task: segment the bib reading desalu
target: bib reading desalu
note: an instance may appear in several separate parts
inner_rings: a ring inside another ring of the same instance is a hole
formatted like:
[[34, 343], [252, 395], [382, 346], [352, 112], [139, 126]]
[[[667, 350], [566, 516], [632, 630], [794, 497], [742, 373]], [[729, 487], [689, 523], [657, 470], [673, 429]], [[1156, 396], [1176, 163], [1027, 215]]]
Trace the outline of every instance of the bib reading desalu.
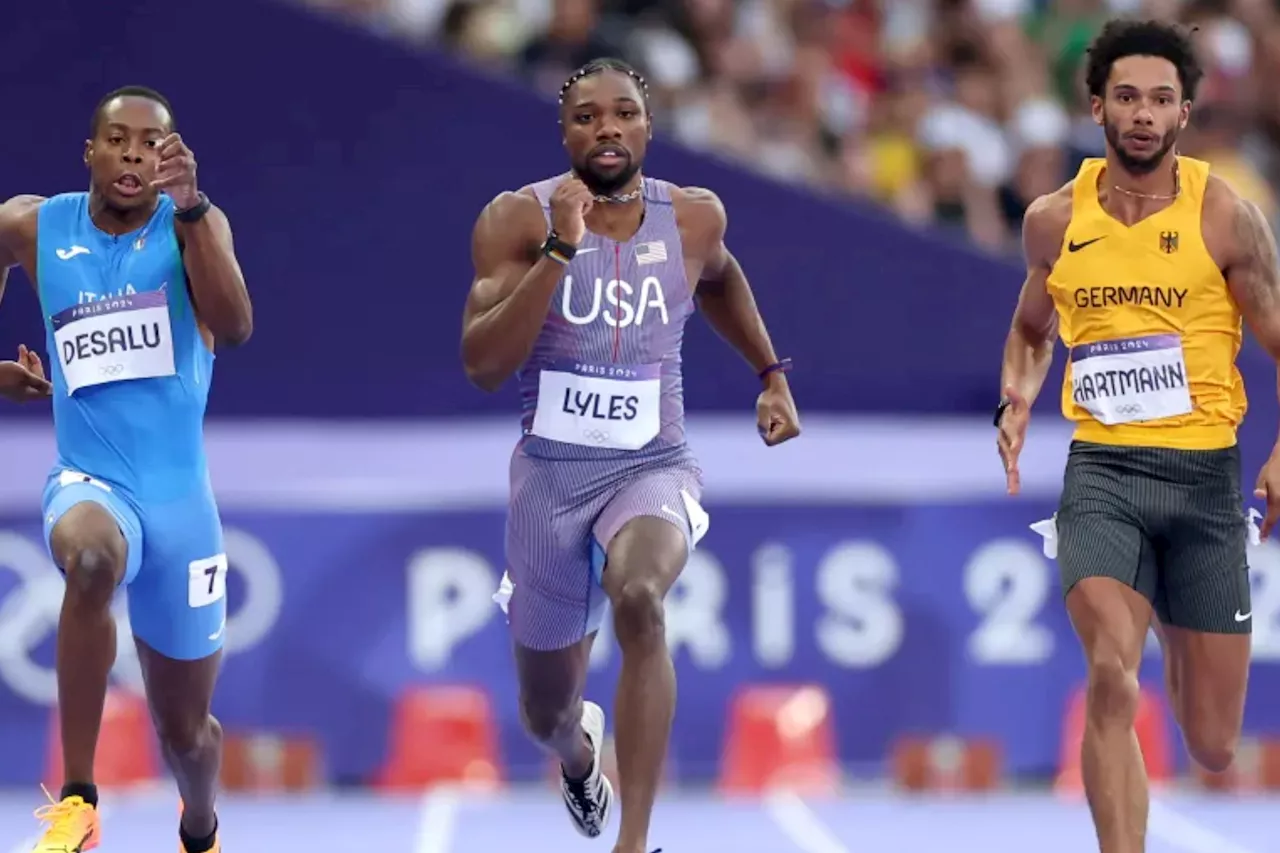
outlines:
[[660, 365], [602, 365], [566, 360], [541, 371], [537, 404], [531, 432], [540, 437], [573, 444], [623, 450], [639, 450], [656, 437], [660, 429]]
[[84, 387], [125, 380], [170, 376], [175, 374], [174, 351], [166, 291], [159, 290], [79, 304], [58, 313], [52, 319], [56, 347], [69, 395]]
[[1164, 334], [1087, 343], [1074, 347], [1071, 352], [1072, 388], [1074, 402], [1102, 423], [1107, 425], [1154, 420], [1186, 414], [1192, 411], [1186, 366], [1180, 338], [1177, 334]]

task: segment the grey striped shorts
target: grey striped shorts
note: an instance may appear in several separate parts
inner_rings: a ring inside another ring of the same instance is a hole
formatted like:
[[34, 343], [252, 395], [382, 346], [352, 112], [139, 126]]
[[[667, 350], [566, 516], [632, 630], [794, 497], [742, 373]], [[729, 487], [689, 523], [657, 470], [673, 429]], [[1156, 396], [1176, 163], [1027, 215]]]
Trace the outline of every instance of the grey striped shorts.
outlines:
[[1237, 447], [1207, 451], [1106, 445], [1077, 441], [1071, 445], [1057, 519], [1058, 559], [1064, 595], [1085, 577], [1111, 577], [1139, 591], [1151, 602], [1162, 623], [1198, 632], [1238, 634], [1252, 633], [1251, 602], [1246, 549], [1248, 532], [1242, 497], [1240, 455]]
[[529, 649], [544, 651], [568, 648], [599, 629], [607, 612], [607, 601], [601, 583], [609, 543], [628, 521], [641, 515], [667, 519], [683, 533], [691, 551], [706, 526], [700, 523], [695, 528], [695, 516], [701, 514], [702, 473], [687, 447], [677, 446], [605, 460], [538, 459], [517, 449], [511, 462], [511, 495], [506, 527], [506, 547], [509, 623], [516, 642]]

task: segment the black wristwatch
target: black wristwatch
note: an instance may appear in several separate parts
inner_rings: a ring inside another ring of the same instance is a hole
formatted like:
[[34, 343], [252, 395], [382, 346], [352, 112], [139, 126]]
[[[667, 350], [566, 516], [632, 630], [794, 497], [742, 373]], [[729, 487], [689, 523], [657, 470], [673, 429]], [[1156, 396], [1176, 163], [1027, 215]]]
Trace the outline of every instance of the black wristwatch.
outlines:
[[1003, 415], [1007, 408], [1010, 406], [1011, 402], [1008, 398], [1002, 398], [999, 403], [995, 411], [993, 419], [993, 425], [998, 428], [1000, 424]]
[[572, 261], [577, 251], [577, 247], [560, 239], [559, 235], [552, 229], [539, 250], [542, 254], [564, 265]]
[[207, 214], [212, 205], [208, 197], [202, 192], [198, 192], [198, 203], [193, 207], [183, 210], [179, 210], [175, 212], [174, 217], [176, 220], [188, 224], [197, 222]]

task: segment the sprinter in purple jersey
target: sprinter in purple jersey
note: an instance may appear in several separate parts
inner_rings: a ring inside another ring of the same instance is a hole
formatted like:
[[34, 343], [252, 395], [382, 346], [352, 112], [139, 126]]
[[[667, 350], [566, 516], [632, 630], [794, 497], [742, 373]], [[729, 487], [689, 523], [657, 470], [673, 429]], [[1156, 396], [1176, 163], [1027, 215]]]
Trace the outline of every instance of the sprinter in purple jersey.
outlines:
[[560, 91], [561, 124], [572, 171], [496, 197], [480, 215], [473, 234], [475, 277], [465, 310], [461, 350], [469, 379], [489, 392], [516, 374], [521, 391], [523, 433], [511, 461], [511, 493], [506, 535], [507, 571], [498, 595], [514, 634], [522, 718], [530, 735], [561, 761], [563, 798], [577, 831], [590, 838], [602, 834], [613, 807], [613, 792], [599, 765], [605, 727], [603, 710], [581, 699], [591, 645], [609, 606], [624, 661], [615, 702], [617, 758], [622, 787], [622, 822], [614, 853], [645, 853], [650, 818], [675, 711], [675, 674], [665, 642], [664, 599], [710, 521], [701, 507], [701, 471], [685, 443], [681, 372], [683, 326], [698, 304], [711, 325], [748, 361], [764, 386], [757, 400], [758, 429], [770, 446], [799, 435], [798, 417], [785, 375], [787, 365], [775, 353], [741, 268], [725, 246], [726, 212], [714, 193], [642, 177], [639, 170], [652, 132], [645, 81], [625, 62], [596, 59], [573, 74]]

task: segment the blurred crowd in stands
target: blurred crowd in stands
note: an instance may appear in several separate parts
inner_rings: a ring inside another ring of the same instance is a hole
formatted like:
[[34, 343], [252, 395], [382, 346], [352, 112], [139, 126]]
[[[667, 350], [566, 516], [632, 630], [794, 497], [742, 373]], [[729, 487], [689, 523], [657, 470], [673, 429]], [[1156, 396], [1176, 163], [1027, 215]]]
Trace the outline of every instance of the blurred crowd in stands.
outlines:
[[388, 36], [428, 47], [440, 45], [486, 67], [520, 75], [541, 92], [554, 96], [572, 69], [599, 55], [622, 56], [649, 79], [656, 125], [685, 144], [820, 191], [875, 200], [909, 222], [949, 229], [995, 252], [1017, 251], [1021, 217], [1029, 201], [1068, 180], [1083, 158], [1102, 153], [1102, 133], [1090, 119], [1082, 77], [1086, 46], [1104, 21], [1118, 15], [1158, 18], [1194, 25], [1207, 74], [1179, 151], [1203, 158], [1276, 221], [1280, 165], [1280, 0], [302, 0], [354, 18]]

